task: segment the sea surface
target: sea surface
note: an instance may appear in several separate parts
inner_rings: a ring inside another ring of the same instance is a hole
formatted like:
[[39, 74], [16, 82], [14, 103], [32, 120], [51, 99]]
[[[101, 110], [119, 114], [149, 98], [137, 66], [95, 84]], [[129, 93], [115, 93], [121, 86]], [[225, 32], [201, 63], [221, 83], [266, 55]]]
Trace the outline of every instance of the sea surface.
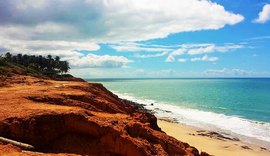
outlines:
[[241, 79], [237, 79], [93, 79], [87, 81], [94, 82], [100, 82], [107, 88], [121, 98], [127, 99], [141, 104], [145, 104], [146, 108], [154, 111], [156, 116], [161, 117], [167, 117], [176, 120], [177, 122], [196, 127], [219, 132], [223, 134], [239, 138], [243, 141], [255, 143], [270, 149], [270, 79], [265, 78]]

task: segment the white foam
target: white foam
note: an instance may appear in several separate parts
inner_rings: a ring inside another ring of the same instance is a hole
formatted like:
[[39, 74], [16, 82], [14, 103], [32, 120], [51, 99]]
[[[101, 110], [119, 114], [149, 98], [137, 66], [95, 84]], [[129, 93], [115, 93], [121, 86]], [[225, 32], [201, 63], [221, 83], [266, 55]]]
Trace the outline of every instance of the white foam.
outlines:
[[254, 144], [254, 140], [256, 140], [256, 143], [270, 149], [270, 123], [258, 122], [246, 119], [236, 116], [229, 116], [227, 115], [193, 109], [185, 108], [177, 106], [171, 104], [161, 103], [154, 100], [146, 99], [141, 99], [131, 96], [127, 94], [121, 94], [117, 92], [113, 92], [121, 98], [136, 102], [140, 104], [144, 104], [146, 109], [154, 110], [156, 116], [161, 117], [166, 117], [176, 119], [178, 122], [204, 129], [217, 131], [221, 133], [228, 134], [234, 137], [237, 137], [244, 141]]

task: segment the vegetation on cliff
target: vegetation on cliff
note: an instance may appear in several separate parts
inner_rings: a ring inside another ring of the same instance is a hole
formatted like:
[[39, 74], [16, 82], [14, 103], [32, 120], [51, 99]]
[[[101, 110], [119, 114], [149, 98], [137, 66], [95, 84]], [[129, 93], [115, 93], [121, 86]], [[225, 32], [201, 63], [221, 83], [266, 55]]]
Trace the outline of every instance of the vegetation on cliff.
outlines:
[[6, 75], [14, 73], [19, 73], [23, 72], [23, 73], [35, 76], [42, 76], [42, 75], [51, 77], [55, 77], [61, 75], [63, 75], [63, 73], [67, 73], [70, 69], [69, 64], [67, 61], [62, 61], [58, 55], [54, 59], [50, 54], [46, 57], [39, 55], [40, 56], [30, 55], [21, 55], [23, 54], [12, 55], [11, 53], [7, 53], [4, 55], [0, 56], [0, 74], [2, 75]]
[[[59, 80], [70, 80], [68, 81], [56, 81], [49, 78], [59, 76], [68, 71], [69, 67], [63, 68], [59, 66], [60, 58], [28, 56], [6, 54], [5, 56], [0, 57], [0, 89], [1, 95], [0, 102], [1, 106], [0, 113], [0, 155], [31, 155], [35, 156], [42, 155], [46, 155], [50, 156], [59, 154], [64, 156], [69, 155], [114, 155], [149, 156], [156, 155], [165, 156], [169, 155], [190, 156], [208, 156], [208, 154], [199, 152], [196, 148], [175, 139], [169, 136], [160, 129], [157, 124], [157, 118], [148, 112], [138, 109], [134, 103], [119, 98], [100, 84], [94, 83], [89, 83], [73, 77], [69, 78], [63, 77]], [[1, 75], [11, 74], [2, 80]], [[74, 83], [69, 81], [74, 79]]]

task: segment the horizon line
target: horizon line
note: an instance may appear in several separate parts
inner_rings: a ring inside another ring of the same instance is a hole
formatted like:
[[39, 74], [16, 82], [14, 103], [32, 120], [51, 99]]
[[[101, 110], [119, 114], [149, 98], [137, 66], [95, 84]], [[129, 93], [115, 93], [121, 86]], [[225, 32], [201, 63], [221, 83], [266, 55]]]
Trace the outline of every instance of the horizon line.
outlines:
[[107, 77], [105, 78], [100, 77], [96, 78], [82, 78], [85, 79], [270, 79], [270, 77], [129, 77], [131, 78], [126, 77], [122, 77], [116, 78], [118, 77], [112, 78]]

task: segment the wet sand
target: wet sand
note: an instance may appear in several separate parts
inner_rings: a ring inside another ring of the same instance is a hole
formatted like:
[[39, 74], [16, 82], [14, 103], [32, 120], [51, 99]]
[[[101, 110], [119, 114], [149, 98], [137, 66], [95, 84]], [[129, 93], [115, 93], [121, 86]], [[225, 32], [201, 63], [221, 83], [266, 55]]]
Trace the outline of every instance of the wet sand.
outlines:
[[269, 156], [270, 154], [270, 153], [269, 149], [265, 149], [265, 148], [254, 145], [244, 143], [239, 140], [240, 139], [234, 138], [230, 138], [217, 133], [198, 129], [185, 125], [168, 121], [170, 120], [159, 119], [158, 124], [164, 132], [165, 132], [169, 135], [174, 137], [179, 140], [186, 142], [192, 146], [195, 146], [198, 150], [207, 152], [208, 153], [212, 155], [219, 156]]

